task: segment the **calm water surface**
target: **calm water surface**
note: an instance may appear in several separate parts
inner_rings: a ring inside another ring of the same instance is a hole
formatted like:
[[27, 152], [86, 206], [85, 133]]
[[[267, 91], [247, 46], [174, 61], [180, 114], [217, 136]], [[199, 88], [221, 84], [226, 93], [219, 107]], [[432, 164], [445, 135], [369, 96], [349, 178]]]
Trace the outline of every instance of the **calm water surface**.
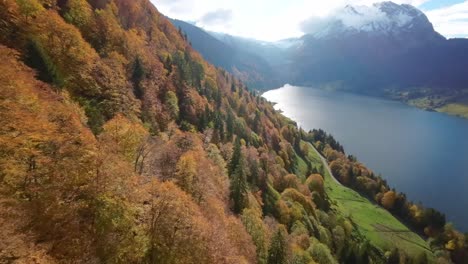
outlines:
[[296, 121], [305, 130], [321, 128], [330, 133], [343, 145], [347, 154], [353, 154], [376, 173], [381, 173], [391, 186], [402, 192], [406, 193], [408, 198], [415, 202], [421, 202], [426, 206], [435, 208], [447, 215], [447, 220], [452, 222], [463, 231], [468, 231], [468, 120], [439, 113], [423, 111], [395, 101], [346, 93], [286, 85], [279, 89], [266, 92], [263, 96], [270, 101], [277, 103], [275, 109], [281, 109], [285, 115]]

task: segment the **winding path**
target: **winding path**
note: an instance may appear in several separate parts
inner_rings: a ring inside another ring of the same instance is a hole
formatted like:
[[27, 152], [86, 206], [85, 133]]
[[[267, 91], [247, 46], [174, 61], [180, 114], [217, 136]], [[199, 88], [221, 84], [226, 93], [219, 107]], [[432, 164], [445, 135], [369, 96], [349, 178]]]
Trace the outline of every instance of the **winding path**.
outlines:
[[[313, 145], [311, 143], [311, 145], [313, 149], [317, 154], [320, 158], [323, 164], [333, 180], [338, 184], [342, 186], [343, 186], [343, 184], [339, 182], [335, 176], [333, 174], [329, 166], [327, 161]], [[325, 176], [324, 174], [323, 176]]]

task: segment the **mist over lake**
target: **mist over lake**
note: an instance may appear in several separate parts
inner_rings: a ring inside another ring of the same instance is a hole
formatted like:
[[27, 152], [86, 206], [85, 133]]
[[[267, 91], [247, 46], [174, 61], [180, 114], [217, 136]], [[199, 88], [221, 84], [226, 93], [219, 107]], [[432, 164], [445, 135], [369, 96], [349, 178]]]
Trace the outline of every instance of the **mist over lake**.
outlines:
[[439, 113], [423, 111], [395, 101], [335, 91], [328, 91], [307, 87], [286, 86], [263, 93], [264, 98], [276, 103], [275, 108], [282, 110], [285, 115], [297, 122], [299, 126], [306, 130], [316, 129], [320, 128], [333, 135], [344, 147], [347, 154], [352, 154], [376, 173], [388, 181], [389, 185], [406, 194], [408, 198], [414, 202], [422, 202], [424, 206], [435, 208], [447, 215], [447, 220], [464, 231], [468, 231], [468, 193], [466, 189], [468, 182], [468, 120]]

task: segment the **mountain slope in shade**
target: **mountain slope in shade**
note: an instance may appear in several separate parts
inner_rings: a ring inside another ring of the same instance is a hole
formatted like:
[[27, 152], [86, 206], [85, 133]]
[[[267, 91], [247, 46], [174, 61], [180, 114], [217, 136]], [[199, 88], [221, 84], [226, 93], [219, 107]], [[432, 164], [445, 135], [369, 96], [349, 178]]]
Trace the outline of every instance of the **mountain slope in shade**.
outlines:
[[272, 88], [281, 84], [279, 79], [275, 74], [269, 62], [259, 54], [240, 48], [232, 43], [221, 41], [216, 38], [202, 29], [191, 24], [180, 20], [171, 20], [175, 26], [181, 28], [184, 33], [188, 35], [188, 39], [195, 49], [201, 53], [205, 59], [217, 66], [226, 69], [247, 84], [250, 88], [257, 89]]

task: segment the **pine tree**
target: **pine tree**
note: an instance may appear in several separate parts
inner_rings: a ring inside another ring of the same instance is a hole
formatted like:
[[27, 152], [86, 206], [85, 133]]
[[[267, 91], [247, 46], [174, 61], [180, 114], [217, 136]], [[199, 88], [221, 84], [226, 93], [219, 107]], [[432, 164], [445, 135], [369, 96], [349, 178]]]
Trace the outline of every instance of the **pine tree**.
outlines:
[[257, 109], [255, 113], [255, 116], [253, 126], [254, 131], [258, 134], [261, 134], [262, 132], [262, 127], [261, 116], [261, 112]]
[[134, 63], [133, 68], [132, 78], [131, 79], [133, 83], [134, 87], [134, 92], [135, 96], [139, 99], [143, 99], [142, 98], [144, 94], [143, 90], [141, 86], [141, 81], [143, 80], [146, 73], [142, 62], [140, 58], [137, 56]]
[[201, 90], [202, 86], [202, 84], [201, 83], [204, 78], [205, 73], [204, 70], [203, 65], [195, 61], [191, 61], [190, 66], [190, 67], [192, 70], [191, 74], [192, 74], [191, 78], [192, 80], [192, 84], [195, 85], [198, 90]]
[[286, 231], [285, 227], [281, 225], [282, 226], [279, 226], [271, 241], [270, 246], [268, 253], [268, 264], [283, 264], [287, 263], [287, 250]]
[[221, 114], [218, 111], [215, 116], [214, 124], [215, 132], [218, 134], [220, 142], [224, 141], [225, 137], [224, 128], [224, 123], [222, 120]]
[[167, 76], [169, 76], [171, 72], [172, 74], [172, 60], [170, 55], [167, 55], [167, 56], [164, 63], [164, 67], [168, 72]]
[[241, 156], [241, 145], [239, 137], [237, 137], [236, 141], [235, 141], [233, 153], [231, 157], [231, 159], [228, 165], [228, 172], [229, 176], [231, 176], [237, 168], [240, 162]]
[[212, 114], [208, 106], [209, 105], [205, 105], [205, 111], [200, 116], [198, 125], [199, 131], [204, 131], [208, 126], [212, 120]]
[[258, 179], [259, 177], [259, 173], [258, 169], [259, 165], [257, 161], [258, 160], [253, 160], [250, 167], [250, 182], [252, 186], [257, 186]]
[[231, 111], [229, 111], [228, 114], [226, 122], [227, 135], [227, 139], [230, 140], [232, 140], [233, 135], [234, 131], [234, 117]]
[[37, 78], [45, 82], [53, 84], [60, 87], [64, 84], [64, 81], [58, 70], [56, 66], [43, 48], [38, 42], [34, 40], [30, 40], [27, 45], [27, 54], [25, 60], [26, 64], [31, 67], [37, 70], [38, 73]]
[[236, 214], [240, 214], [247, 205], [248, 201], [248, 189], [246, 177], [245, 164], [245, 160], [242, 154], [240, 154], [238, 163], [231, 177], [230, 186], [230, 197], [233, 203], [233, 212]]

